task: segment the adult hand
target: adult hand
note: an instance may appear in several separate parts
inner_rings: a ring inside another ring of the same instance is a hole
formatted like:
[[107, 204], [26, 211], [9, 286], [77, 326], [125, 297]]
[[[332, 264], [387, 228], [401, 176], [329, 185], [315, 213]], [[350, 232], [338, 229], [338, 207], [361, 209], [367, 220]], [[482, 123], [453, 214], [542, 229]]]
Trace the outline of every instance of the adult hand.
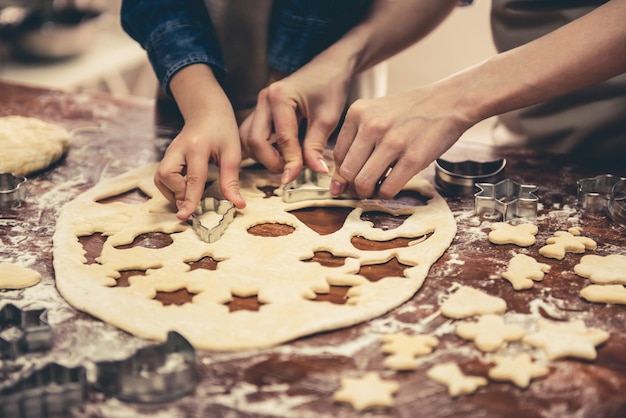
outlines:
[[[347, 71], [336, 65], [316, 64], [310, 63], [291, 75], [272, 83], [260, 92], [255, 110], [241, 125], [240, 130], [243, 152], [266, 166], [269, 170], [282, 173], [281, 181], [284, 185], [294, 180], [302, 169], [304, 164], [318, 172], [329, 173], [328, 167], [322, 154], [328, 140], [338, 124], [346, 105], [350, 79]], [[306, 119], [306, 130], [301, 148], [299, 140], [299, 129], [302, 119]]]
[[336, 168], [331, 185], [331, 192], [335, 197], [344, 192], [350, 186], [358, 196], [365, 198], [376, 194], [382, 198], [393, 198], [413, 176], [424, 169], [444, 152], [473, 124], [460, 112], [454, 110], [454, 95], [431, 86], [400, 95], [357, 101], [349, 108], [334, 149], [334, 156]]
[[219, 180], [220, 188], [225, 198], [232, 202], [238, 208], [245, 208], [245, 203], [239, 192], [239, 183], [238, 176], [241, 159], [241, 152], [236, 123], [233, 115], [223, 114], [209, 114], [202, 118], [186, 120], [184, 127], [170, 145], [158, 166], [154, 180], [157, 187], [169, 201], [175, 204], [178, 210], [177, 217], [182, 220], [187, 219], [198, 206], [203, 193], [208, 174], [208, 163], [214, 163], [219, 166]]

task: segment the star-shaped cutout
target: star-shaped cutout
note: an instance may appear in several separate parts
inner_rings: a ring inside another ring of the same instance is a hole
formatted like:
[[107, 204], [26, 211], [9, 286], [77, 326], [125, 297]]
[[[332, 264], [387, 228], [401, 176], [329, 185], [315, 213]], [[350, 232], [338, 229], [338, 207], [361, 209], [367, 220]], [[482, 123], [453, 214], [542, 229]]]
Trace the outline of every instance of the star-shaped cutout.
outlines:
[[335, 401], [350, 403], [355, 410], [361, 411], [371, 407], [385, 407], [393, 405], [393, 394], [399, 389], [399, 384], [394, 381], [383, 381], [376, 372], [370, 372], [359, 378], [341, 377], [341, 389], [335, 393], [333, 397]]
[[415, 357], [421, 355], [430, 354], [438, 344], [438, 338], [428, 335], [409, 335], [402, 333], [396, 333], [383, 336], [383, 345], [381, 349], [383, 353], [392, 354], [384, 360], [383, 365], [394, 370], [414, 370], [417, 366], [415, 361]]
[[608, 332], [594, 328], [587, 328], [582, 320], [563, 323], [551, 322], [541, 319], [538, 322], [538, 332], [524, 336], [523, 342], [528, 345], [543, 349], [548, 359], [553, 360], [566, 357], [572, 357], [591, 360], [597, 358], [596, 346], [608, 340], [610, 335]]
[[447, 363], [442, 363], [434, 366], [427, 371], [427, 375], [430, 379], [447, 386], [450, 396], [454, 397], [474, 393], [480, 386], [486, 386], [488, 382], [486, 378], [478, 376], [465, 376], [457, 364], [452, 362]]
[[521, 388], [527, 388], [532, 379], [544, 376], [549, 373], [549, 368], [534, 362], [528, 353], [522, 353], [513, 358], [507, 357], [495, 356], [494, 359], [496, 366], [492, 367], [488, 372], [489, 377], [495, 380], [502, 381], [509, 381]]
[[546, 239], [546, 245], [539, 249], [539, 253], [547, 258], [562, 259], [565, 257], [566, 252], [577, 253], [584, 253], [586, 249], [593, 250], [597, 248], [597, 243], [590, 238], [582, 236], [577, 236], [565, 231], [556, 231], [553, 237]]
[[469, 340], [473, 340], [478, 348], [484, 352], [489, 352], [494, 351], [501, 347], [505, 342], [516, 341], [522, 339], [525, 333], [523, 328], [517, 325], [504, 323], [504, 319], [500, 316], [496, 315], [482, 315], [477, 322], [468, 322], [458, 325], [456, 329], [456, 334], [462, 338]]

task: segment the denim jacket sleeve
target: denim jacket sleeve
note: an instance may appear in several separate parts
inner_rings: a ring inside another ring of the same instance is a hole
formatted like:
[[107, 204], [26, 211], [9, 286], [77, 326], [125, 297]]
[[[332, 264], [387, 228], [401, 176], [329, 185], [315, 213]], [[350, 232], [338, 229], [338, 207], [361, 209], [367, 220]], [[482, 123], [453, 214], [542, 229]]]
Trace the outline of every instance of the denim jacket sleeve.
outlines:
[[145, 49], [161, 86], [169, 92], [168, 86], [171, 79], [175, 73], [184, 67], [196, 63], [203, 63], [211, 66], [218, 80], [223, 80], [226, 72], [225, 64], [216, 34], [209, 16], [202, 0], [123, 0], [121, 11], [121, 23], [125, 31]]

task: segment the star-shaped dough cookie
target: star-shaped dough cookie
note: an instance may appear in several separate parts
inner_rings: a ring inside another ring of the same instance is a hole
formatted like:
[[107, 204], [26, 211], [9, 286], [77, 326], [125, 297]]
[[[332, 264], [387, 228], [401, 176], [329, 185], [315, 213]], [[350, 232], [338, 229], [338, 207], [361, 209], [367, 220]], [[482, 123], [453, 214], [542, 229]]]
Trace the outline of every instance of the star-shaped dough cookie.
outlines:
[[608, 340], [610, 335], [608, 332], [594, 328], [587, 328], [583, 321], [579, 320], [565, 323], [554, 322], [541, 319], [537, 321], [538, 327], [538, 332], [527, 335], [522, 339], [524, 343], [538, 348], [542, 348], [549, 360], [553, 360], [566, 357], [572, 357], [591, 360], [597, 358], [596, 346]]
[[497, 356], [494, 357], [495, 366], [488, 370], [488, 374], [491, 379], [499, 381], [509, 381], [521, 388], [527, 388], [532, 379], [547, 375], [550, 372], [548, 367], [533, 362], [531, 356], [527, 353], [522, 353], [513, 358]]
[[508, 268], [502, 275], [502, 277], [509, 281], [515, 290], [522, 290], [532, 288], [534, 285], [534, 281], [539, 281], [543, 280], [545, 273], [550, 272], [550, 266], [547, 264], [538, 262], [532, 257], [522, 254], [516, 254], [509, 262]]
[[538, 227], [532, 224], [525, 223], [514, 225], [502, 222], [496, 222], [491, 225], [491, 231], [488, 236], [489, 241], [495, 244], [514, 244], [523, 247], [527, 247], [533, 245], [535, 242], [535, 236], [538, 232]]
[[385, 407], [393, 405], [393, 394], [399, 389], [399, 384], [394, 381], [383, 381], [376, 372], [370, 372], [359, 378], [341, 377], [341, 389], [335, 393], [333, 397], [335, 401], [350, 403], [355, 410], [361, 411], [371, 407]]
[[462, 338], [469, 340], [473, 340], [478, 348], [484, 352], [491, 352], [497, 350], [506, 342], [521, 340], [525, 333], [523, 328], [517, 325], [511, 324], [505, 324], [503, 317], [496, 315], [491, 314], [481, 316], [477, 322], [468, 322], [458, 325], [456, 329], [456, 334]]
[[396, 333], [383, 336], [383, 345], [381, 349], [383, 353], [392, 354], [384, 360], [383, 365], [391, 369], [398, 370], [414, 370], [417, 366], [415, 361], [415, 357], [421, 355], [430, 354], [438, 344], [438, 338], [428, 335], [414, 335], [410, 336], [403, 333]]
[[562, 259], [565, 257], [566, 252], [577, 253], [584, 253], [586, 249], [593, 250], [597, 248], [597, 243], [593, 240], [587, 237], [573, 235], [569, 232], [563, 231], [556, 231], [553, 237], [546, 239], [546, 245], [539, 249], [539, 253], [547, 258]]
[[491, 314], [499, 314], [504, 312], [507, 306], [505, 301], [501, 298], [489, 295], [477, 289], [466, 286], [462, 286], [441, 305], [441, 313], [447, 317], [455, 319], [462, 319], [476, 315]]
[[479, 387], [487, 385], [488, 381], [484, 378], [479, 376], [465, 376], [456, 363], [450, 362], [446, 363], [442, 363], [434, 366], [427, 371], [427, 376], [437, 382], [447, 386], [450, 396], [454, 397], [462, 395], [470, 394], [476, 391]]
[[626, 284], [626, 255], [614, 254], [603, 256], [590, 254], [581, 257], [579, 264], [574, 266], [574, 270], [576, 274], [582, 277], [589, 278], [593, 283], [600, 284]]

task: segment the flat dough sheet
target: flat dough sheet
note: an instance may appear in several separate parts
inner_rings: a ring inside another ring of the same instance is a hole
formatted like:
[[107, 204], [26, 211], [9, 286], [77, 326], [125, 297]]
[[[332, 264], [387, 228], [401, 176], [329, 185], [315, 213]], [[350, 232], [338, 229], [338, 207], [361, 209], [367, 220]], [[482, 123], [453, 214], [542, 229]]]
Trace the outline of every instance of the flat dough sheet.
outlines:
[[[432, 197], [426, 205], [410, 207], [411, 214], [398, 228], [387, 230], [374, 228], [372, 223], [361, 219], [363, 209], [353, 200], [323, 200], [286, 203], [278, 195], [266, 199], [259, 187], [279, 184], [279, 176], [260, 170], [242, 170], [240, 178], [242, 192], [248, 207], [237, 212], [235, 219], [220, 240], [211, 244], [201, 241], [188, 224], [177, 219], [172, 209], [153, 184], [155, 164], [139, 168], [114, 179], [103, 181], [67, 204], [61, 211], [54, 236], [54, 264], [57, 288], [65, 299], [75, 307], [139, 337], [163, 341], [171, 329], [181, 333], [198, 349], [231, 351], [272, 346], [303, 336], [353, 325], [382, 315], [410, 299], [421, 287], [431, 266], [448, 248], [456, 233], [456, 222], [446, 202], [425, 179], [417, 176], [404, 188]], [[313, 206], [354, 207], [339, 231], [320, 236], [289, 211]], [[388, 277], [372, 282], [357, 273], [361, 266], [384, 263], [394, 257], [401, 263], [411, 266], [404, 271], [404, 277]], [[408, 247], [371, 251], [357, 249], [350, 242], [357, 235], [375, 241], [387, 241], [398, 237], [415, 238]], [[148, 232], [171, 233], [172, 244], [159, 250], [137, 246], [124, 249], [117, 248]], [[107, 238], [97, 263], [87, 264], [84, 250], [78, 238], [101, 232]], [[247, 229], [262, 223], [279, 223], [295, 228], [293, 233], [278, 237], [261, 237], [250, 234]], [[342, 305], [313, 300], [317, 293], [328, 293], [330, 285], [350, 285], [348, 303]], [[192, 302], [181, 305], [164, 305], [155, 298], [156, 292], [171, 292], [185, 288], [194, 295]], [[256, 295], [262, 304], [259, 311], [238, 310], [231, 313], [227, 305], [234, 295], [242, 297]], [[117, 202], [105, 204], [97, 202], [137, 188], [150, 197], [146, 202], [135, 204]], [[330, 251], [334, 256], [347, 257], [344, 266], [327, 267], [315, 262], [305, 262], [318, 251]], [[189, 264], [208, 255], [219, 262], [216, 270], [199, 269], [191, 270]], [[130, 277], [128, 287], [116, 287], [119, 271], [146, 270], [146, 274]], [[207, 192], [218, 193], [216, 181]]]

